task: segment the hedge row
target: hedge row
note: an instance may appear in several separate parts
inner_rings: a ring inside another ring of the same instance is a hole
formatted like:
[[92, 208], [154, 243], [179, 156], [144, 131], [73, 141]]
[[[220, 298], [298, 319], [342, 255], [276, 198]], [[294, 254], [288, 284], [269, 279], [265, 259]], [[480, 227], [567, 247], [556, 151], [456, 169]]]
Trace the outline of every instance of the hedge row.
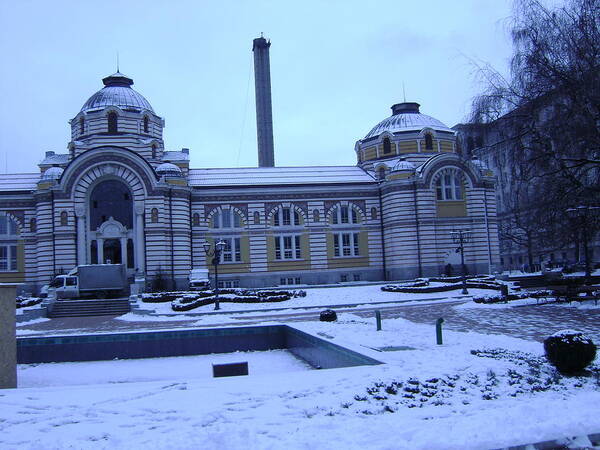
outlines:
[[[387, 292], [412, 293], [426, 293], [445, 292], [462, 288], [462, 282], [457, 283], [449, 283], [445, 285], [437, 286], [427, 286], [429, 285], [421, 286], [412, 286], [392, 285], [388, 285], [381, 287], [381, 290]], [[484, 281], [467, 281], [466, 284], [468, 288], [481, 289], [489, 289], [500, 290], [501, 288], [499, 283], [488, 282]]]
[[[287, 301], [293, 298], [306, 296], [306, 292], [301, 290], [299, 291], [261, 291], [239, 290], [225, 289], [219, 291], [219, 302], [246, 303], [267, 303]], [[211, 295], [206, 296], [204, 291], [194, 298], [193, 295], [188, 294], [180, 297], [172, 301], [171, 306], [174, 311], [187, 311], [202, 306], [214, 303], [216, 298], [211, 290]]]
[[552, 296], [552, 292], [547, 290], [537, 290], [539, 291], [534, 291], [515, 293], [508, 294], [506, 297], [499, 295], [476, 297], [472, 299], [476, 303], [488, 304], [499, 303], [505, 303], [511, 301], [527, 298], [543, 298]]

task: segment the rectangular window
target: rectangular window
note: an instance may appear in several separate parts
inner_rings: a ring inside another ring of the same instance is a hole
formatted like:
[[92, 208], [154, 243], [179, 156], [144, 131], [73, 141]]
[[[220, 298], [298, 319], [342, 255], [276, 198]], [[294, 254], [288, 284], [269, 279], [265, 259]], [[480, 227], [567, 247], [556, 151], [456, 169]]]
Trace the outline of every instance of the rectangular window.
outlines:
[[1, 216], [0, 217], [0, 235], [6, 235], [8, 234], [7, 219], [8, 219], [7, 216], [3, 215]]
[[286, 235], [282, 236], [275, 236], [275, 259], [280, 260], [288, 260], [301, 259], [300, 235]]
[[339, 236], [340, 235], [336, 234], [333, 236], [334, 240], [334, 255], [335, 257], [339, 257], [340, 255], [340, 251]]
[[9, 263], [9, 247], [7, 246], [0, 246], [0, 271], [8, 271]]
[[219, 215], [218, 213], [213, 216], [213, 224], [214, 228], [220, 228], [220, 222], [219, 217], [220, 219], [220, 213]]
[[295, 244], [295, 258], [300, 260], [301, 256], [300, 237], [299, 235], [295, 235], [297, 236], [294, 236]]
[[355, 211], [353, 207], [351, 210], [351, 215], [352, 223], [354, 224], [358, 223], [358, 219], [356, 211]]
[[339, 256], [347, 257], [360, 256], [359, 237], [359, 233], [339, 233], [333, 235], [334, 245], [334, 257], [341, 257]]
[[293, 255], [292, 246], [292, 236], [285, 236], [283, 237], [284, 247], [284, 259], [292, 259]]
[[344, 275], [341, 275], [341, 282], [347, 282], [348, 280], [348, 276], [346, 274], [342, 274]]
[[353, 277], [354, 281], [360, 281], [361, 279], [361, 275], [359, 274], [354, 274]]
[[239, 214], [236, 213], [232, 211], [234, 226], [236, 228], [242, 227], [241, 226], [241, 222]]
[[225, 246], [221, 254], [221, 263], [241, 262], [241, 238], [215, 238], [215, 243], [222, 239], [225, 243]]
[[341, 234], [342, 240], [342, 252], [343, 256], [351, 256], [350, 234], [346, 233]]
[[295, 210], [293, 214], [294, 220], [294, 224], [295, 226], [299, 226], [300, 225], [300, 221], [298, 212], [296, 211]]
[[17, 270], [17, 245], [0, 245], [0, 272], [13, 271]]
[[281, 254], [281, 241], [279, 237], [275, 237], [275, 259], [279, 260], [282, 259]]

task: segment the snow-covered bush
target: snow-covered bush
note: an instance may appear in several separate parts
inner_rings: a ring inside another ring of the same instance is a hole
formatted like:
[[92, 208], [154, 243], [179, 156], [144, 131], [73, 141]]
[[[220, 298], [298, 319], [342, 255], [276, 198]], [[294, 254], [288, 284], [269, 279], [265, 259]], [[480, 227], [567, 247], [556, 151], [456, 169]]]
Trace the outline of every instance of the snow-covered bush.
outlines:
[[[246, 303], [260, 303], [281, 302], [289, 300], [293, 298], [306, 296], [306, 292], [301, 290], [296, 291], [276, 290], [259, 290], [237, 289], [219, 289], [219, 302]], [[187, 311], [202, 306], [214, 303], [216, 299], [215, 290], [206, 290], [192, 293], [178, 293], [171, 301], [171, 306], [174, 311]]]
[[[441, 283], [433, 286], [427, 281], [423, 282], [419, 281], [411, 284], [407, 283], [403, 283], [399, 284], [382, 286], [380, 290], [387, 292], [412, 293], [426, 293], [445, 292], [462, 288], [462, 282]], [[489, 289], [500, 290], [501, 288], [499, 283], [485, 280], [473, 279], [475, 280], [467, 280], [466, 284], [468, 288], [481, 289]]]
[[563, 330], [556, 333], [544, 340], [544, 348], [546, 356], [549, 362], [556, 367], [559, 372], [566, 374], [573, 374], [582, 370], [586, 367], [595, 359], [596, 353], [596, 347], [591, 339], [587, 338], [583, 333], [577, 331], [567, 330]]
[[17, 309], [36, 305], [42, 302], [42, 298], [37, 297], [21, 296], [17, 296], [16, 299], [16, 307]]
[[319, 317], [320, 321], [327, 322], [333, 322], [337, 320], [337, 315], [335, 311], [330, 309], [328, 309], [321, 312]]

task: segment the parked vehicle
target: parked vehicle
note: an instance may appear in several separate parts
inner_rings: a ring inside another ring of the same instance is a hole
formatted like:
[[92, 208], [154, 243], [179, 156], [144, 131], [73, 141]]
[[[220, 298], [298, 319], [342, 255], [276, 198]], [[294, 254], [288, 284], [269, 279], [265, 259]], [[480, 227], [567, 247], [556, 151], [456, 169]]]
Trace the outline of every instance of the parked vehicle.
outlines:
[[191, 269], [189, 277], [189, 286], [190, 290], [202, 290], [209, 289], [210, 285], [209, 274], [208, 269]]
[[54, 290], [56, 298], [80, 298], [84, 297], [101, 298], [106, 298], [117, 297], [126, 294], [127, 286], [127, 279], [124, 265], [120, 264], [99, 264], [97, 265], [85, 265], [79, 266], [72, 270], [66, 275], [62, 275], [56, 276], [49, 286], [50, 290]]

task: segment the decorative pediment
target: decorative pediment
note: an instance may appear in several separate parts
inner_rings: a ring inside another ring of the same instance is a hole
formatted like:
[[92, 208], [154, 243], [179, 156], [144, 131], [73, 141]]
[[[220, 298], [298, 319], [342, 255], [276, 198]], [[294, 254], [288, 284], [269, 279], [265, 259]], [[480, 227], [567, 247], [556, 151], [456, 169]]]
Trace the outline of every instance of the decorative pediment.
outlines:
[[97, 232], [98, 237], [107, 238], [118, 238], [126, 236], [127, 232], [127, 228], [117, 221], [111, 216], [108, 220], [103, 223], [98, 227]]

